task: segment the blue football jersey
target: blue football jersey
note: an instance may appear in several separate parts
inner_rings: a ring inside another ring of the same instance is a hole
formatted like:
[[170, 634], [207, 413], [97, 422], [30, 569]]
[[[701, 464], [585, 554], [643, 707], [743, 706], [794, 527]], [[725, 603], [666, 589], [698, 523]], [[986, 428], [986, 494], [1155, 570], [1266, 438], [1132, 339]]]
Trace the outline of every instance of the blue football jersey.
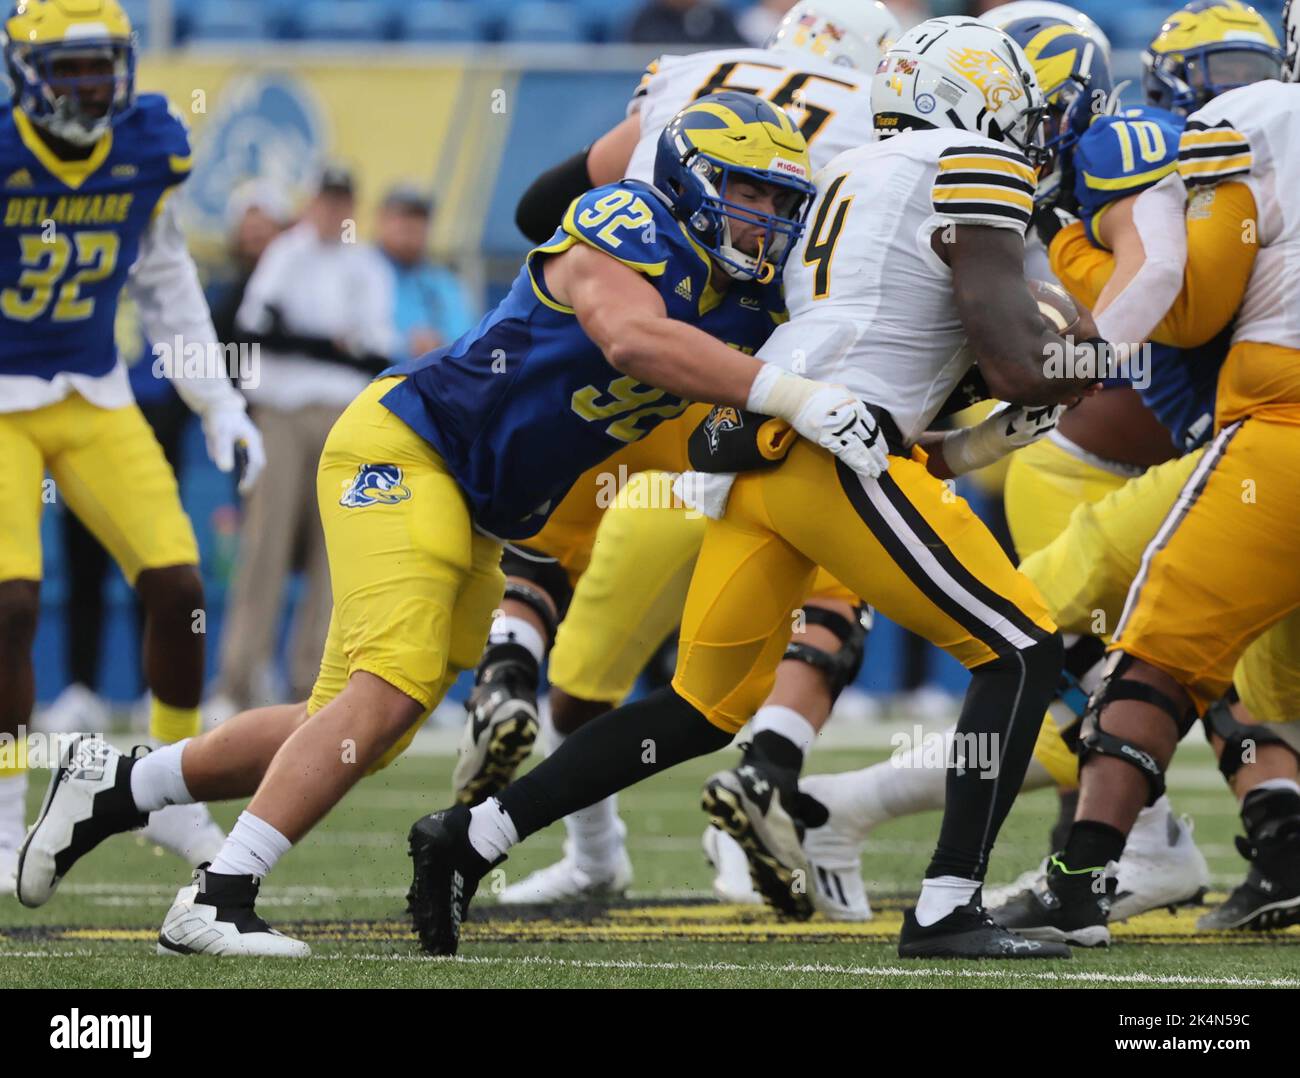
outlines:
[[161, 197], [188, 174], [191, 162], [188, 131], [160, 94], [140, 95], [135, 109], [103, 137], [84, 161], [62, 161], [46, 146], [26, 115], [8, 105], [0, 107], [0, 200], [0, 374], [34, 376], [49, 380], [62, 371], [97, 376], [108, 373], [117, 361], [114, 328], [118, 297]]
[[1088, 237], [1094, 244], [1098, 242], [1094, 230], [1095, 220], [1110, 203], [1145, 190], [1177, 170], [1179, 145], [1184, 119], [1164, 110], [1144, 105], [1115, 116], [1102, 116], [1093, 121], [1074, 149], [1075, 193]]
[[555, 237], [529, 254], [508, 295], [471, 330], [448, 346], [389, 370], [407, 377], [382, 398], [383, 403], [437, 450], [469, 499], [477, 525], [499, 538], [522, 539], [535, 534], [578, 476], [624, 446], [643, 437], [660, 422], [682, 414], [689, 402], [616, 371], [583, 331], [572, 309], [557, 302], [547, 291], [541, 268], [545, 258], [583, 242], [640, 272], [657, 288], [671, 318], [687, 322], [747, 354], [756, 351], [785, 316], [779, 285], [734, 281], [722, 293], [711, 287], [712, 261], [675, 219], [664, 197], [647, 184], [629, 180], [588, 191], [571, 205]]
[[[1074, 149], [1075, 191], [1088, 238], [1095, 245], [1100, 246], [1094, 226], [1107, 205], [1147, 189], [1177, 170], [1178, 149], [1185, 118], [1150, 105], [1095, 119]], [[1169, 430], [1175, 446], [1186, 452], [1204, 443], [1212, 433], [1217, 376], [1230, 342], [1230, 331], [1196, 349], [1183, 350], [1151, 342], [1151, 373], [1145, 384], [1134, 386], [1149, 409]], [[1106, 379], [1106, 385], [1126, 385], [1127, 379]]]

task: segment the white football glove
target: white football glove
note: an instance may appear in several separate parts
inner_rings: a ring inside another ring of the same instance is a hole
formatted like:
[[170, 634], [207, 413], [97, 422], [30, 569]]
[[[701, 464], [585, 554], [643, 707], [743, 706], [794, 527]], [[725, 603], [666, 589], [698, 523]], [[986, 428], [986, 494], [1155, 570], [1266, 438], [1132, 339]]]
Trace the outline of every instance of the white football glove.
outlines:
[[261, 434], [246, 413], [242, 400], [237, 403], [209, 408], [202, 416], [202, 425], [208, 456], [220, 471], [230, 474], [236, 467], [236, 448], [241, 445], [245, 452], [245, 463], [238, 487], [239, 494], [246, 494], [252, 489], [266, 462]]
[[765, 363], [754, 380], [747, 402], [747, 410], [784, 419], [803, 437], [829, 451], [864, 478], [875, 478], [888, 469], [888, 452], [884, 438], [874, 417], [863, 403], [847, 387], [819, 382], [795, 375]]
[[866, 478], [875, 478], [887, 470], [889, 463], [885, 440], [874, 417], [864, 403], [843, 386], [827, 385], [811, 395], [804, 407], [791, 422], [796, 431], [842, 460], [856, 473]]
[[1003, 403], [994, 408], [984, 420], [974, 426], [949, 433], [941, 444], [943, 458], [954, 475], [962, 475], [989, 465], [1017, 449], [1033, 444], [1054, 430], [1066, 406], [1011, 405]]

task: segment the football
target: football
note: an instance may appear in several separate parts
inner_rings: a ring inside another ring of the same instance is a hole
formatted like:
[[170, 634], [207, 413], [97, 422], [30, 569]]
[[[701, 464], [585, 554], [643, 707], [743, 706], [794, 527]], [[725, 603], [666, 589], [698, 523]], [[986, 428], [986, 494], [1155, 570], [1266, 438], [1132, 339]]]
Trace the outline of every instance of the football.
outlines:
[[1071, 334], [1079, 319], [1079, 310], [1073, 299], [1059, 286], [1039, 279], [1029, 279], [1028, 286], [1048, 327], [1062, 336]]

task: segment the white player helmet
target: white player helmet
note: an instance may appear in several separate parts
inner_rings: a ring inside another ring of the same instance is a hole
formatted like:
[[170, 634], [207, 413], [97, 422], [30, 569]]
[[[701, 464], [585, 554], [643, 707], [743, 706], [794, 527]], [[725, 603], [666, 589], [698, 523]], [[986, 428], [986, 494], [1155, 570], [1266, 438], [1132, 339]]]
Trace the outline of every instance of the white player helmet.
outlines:
[[1283, 38], [1282, 43], [1285, 54], [1281, 77], [1283, 82], [1300, 82], [1300, 4], [1295, 0], [1286, 0], [1282, 17]]
[[766, 48], [779, 51], [810, 53], [832, 63], [868, 72], [873, 71], [880, 57], [902, 33], [900, 22], [879, 0], [800, 0], [784, 17], [766, 44]]
[[1009, 3], [1000, 5], [979, 16], [980, 20], [1001, 29], [1019, 19], [1042, 17], [1058, 18], [1069, 23], [1089, 37], [1099, 45], [1108, 63], [1111, 59], [1111, 44], [1106, 34], [1096, 22], [1083, 12], [1067, 5], [1049, 0], [1013, 0]]
[[1036, 166], [1042, 157], [1042, 120], [1046, 105], [1033, 69], [1020, 46], [1003, 31], [965, 16], [929, 19], [908, 31], [881, 59], [871, 87], [871, 105], [877, 132], [882, 138], [900, 130], [945, 127], [971, 131], [1015, 146]]

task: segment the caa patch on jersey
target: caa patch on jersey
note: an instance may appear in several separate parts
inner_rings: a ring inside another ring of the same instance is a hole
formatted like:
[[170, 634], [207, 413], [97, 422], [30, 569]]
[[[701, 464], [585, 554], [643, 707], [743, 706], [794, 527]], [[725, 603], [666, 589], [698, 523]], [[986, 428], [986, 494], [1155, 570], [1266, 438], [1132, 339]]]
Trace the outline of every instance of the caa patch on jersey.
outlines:
[[1013, 150], [986, 143], [966, 146], [951, 146], [941, 153], [931, 195], [934, 211], [959, 223], [1011, 228], [1024, 233], [1032, 216], [1036, 174], [1023, 155]]
[[1188, 122], [1180, 140], [1177, 165], [1180, 176], [1188, 187], [1211, 184], [1249, 174], [1253, 164], [1253, 156], [1248, 138], [1225, 119], [1212, 126], [1193, 118]]

